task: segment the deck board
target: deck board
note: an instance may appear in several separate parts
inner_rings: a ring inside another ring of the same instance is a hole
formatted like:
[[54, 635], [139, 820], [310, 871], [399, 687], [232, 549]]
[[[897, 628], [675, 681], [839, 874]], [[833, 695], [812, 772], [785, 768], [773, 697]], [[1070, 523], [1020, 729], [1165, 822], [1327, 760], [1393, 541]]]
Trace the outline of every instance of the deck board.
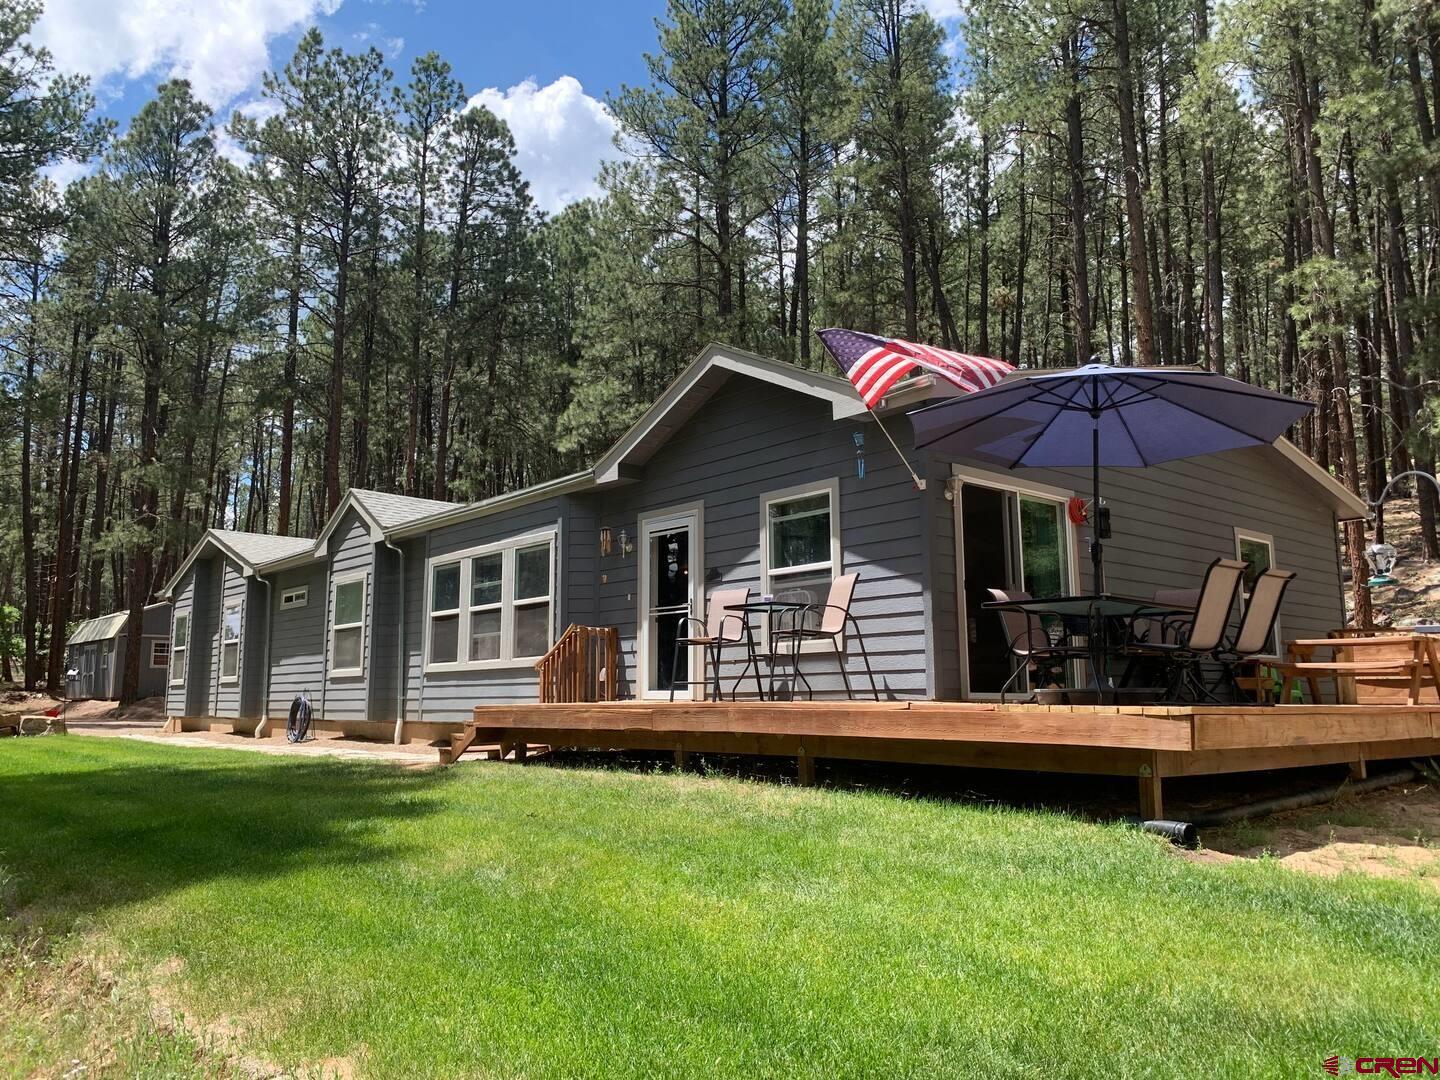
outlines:
[[1214, 774], [1440, 753], [1440, 706], [1375, 705], [1197, 706], [1060, 706], [922, 701], [705, 702], [627, 701], [615, 703], [476, 706], [470, 725], [486, 738], [592, 749], [641, 749], [920, 762], [1045, 771], [1093, 772], [1144, 777]]

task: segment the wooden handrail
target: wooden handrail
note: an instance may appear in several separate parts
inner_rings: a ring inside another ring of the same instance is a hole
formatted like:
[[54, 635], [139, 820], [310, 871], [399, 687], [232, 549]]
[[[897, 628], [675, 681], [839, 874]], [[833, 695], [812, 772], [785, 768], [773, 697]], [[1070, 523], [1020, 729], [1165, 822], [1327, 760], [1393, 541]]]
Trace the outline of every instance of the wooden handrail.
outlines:
[[572, 624], [546, 654], [535, 665], [539, 678], [539, 703], [573, 703], [617, 700], [616, 683], [619, 646], [619, 632], [617, 627], [594, 627]]

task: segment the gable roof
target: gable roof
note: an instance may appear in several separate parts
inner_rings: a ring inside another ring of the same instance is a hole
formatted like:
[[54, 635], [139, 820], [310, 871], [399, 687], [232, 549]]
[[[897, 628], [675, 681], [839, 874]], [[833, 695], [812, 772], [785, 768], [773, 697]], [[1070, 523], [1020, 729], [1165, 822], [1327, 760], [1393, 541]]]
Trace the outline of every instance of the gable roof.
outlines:
[[309, 555], [315, 549], [315, 541], [307, 538], [274, 535], [212, 528], [205, 532], [173, 575], [158, 592], [159, 596], [169, 599], [182, 578], [203, 554], [211, 550], [219, 551], [237, 563], [245, 576], [254, 575], [261, 566], [302, 555]]
[[75, 645], [109, 640], [117, 636], [126, 626], [129, 616], [129, 611], [122, 611], [86, 620], [79, 624], [68, 640], [67, 645]]
[[369, 527], [372, 536], [378, 543], [392, 530], [422, 519], [430, 518], [466, 505], [363, 489], [351, 488], [343, 497], [318, 537], [313, 541], [315, 557], [321, 557], [330, 538], [349, 510], [356, 511]]
[[627, 466], [643, 465], [733, 374], [744, 374], [830, 403], [835, 420], [862, 415], [867, 410], [848, 380], [725, 345], [712, 342], [678, 375], [654, 403], [594, 466], [596, 484], [605, 484], [627, 479]]

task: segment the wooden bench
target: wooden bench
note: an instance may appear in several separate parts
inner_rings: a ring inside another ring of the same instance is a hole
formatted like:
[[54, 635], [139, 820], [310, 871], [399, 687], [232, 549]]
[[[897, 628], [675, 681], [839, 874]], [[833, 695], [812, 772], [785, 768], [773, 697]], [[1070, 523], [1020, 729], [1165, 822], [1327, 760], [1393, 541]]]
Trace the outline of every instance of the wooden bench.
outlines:
[[[1433, 640], [1426, 635], [1387, 635], [1374, 637], [1354, 637], [1296, 640], [1289, 644], [1290, 661], [1280, 666], [1283, 682], [1280, 700], [1289, 703], [1295, 683], [1303, 679], [1307, 684], [1313, 703], [1321, 703], [1319, 679], [1333, 679], [1337, 704], [1377, 703], [1388, 697], [1404, 697], [1406, 704], [1419, 705], [1425, 688], [1440, 689], [1440, 663]], [[1322, 649], [1333, 650], [1330, 660], [1316, 660], [1315, 653]], [[1363, 695], [1356, 687], [1364, 687]]]

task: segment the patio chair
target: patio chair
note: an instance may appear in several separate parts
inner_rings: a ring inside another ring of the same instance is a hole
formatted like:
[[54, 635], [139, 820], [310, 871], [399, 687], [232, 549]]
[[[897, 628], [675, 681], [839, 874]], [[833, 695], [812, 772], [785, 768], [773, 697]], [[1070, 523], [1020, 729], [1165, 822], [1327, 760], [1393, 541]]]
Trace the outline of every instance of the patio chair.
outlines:
[[805, 684], [809, 696], [813, 701], [814, 691], [813, 686], [800, 668], [801, 647], [805, 641], [830, 641], [848, 698], [853, 699], [853, 692], [841, 643], [847, 630], [853, 633], [858, 644], [874, 699], [880, 700], [877, 686], [859, 625], [850, 609], [859, 573], [840, 575], [832, 581], [825, 604], [805, 605], [790, 613], [789, 626], [782, 625], [772, 629], [772, 652], [778, 657], [781, 653], [779, 644], [789, 642], [794, 679]]
[[1238, 629], [1232, 641], [1215, 652], [1215, 659], [1222, 665], [1222, 679], [1238, 698], [1244, 695], [1236, 671], [1242, 665], [1263, 654], [1272, 655], [1266, 648], [1273, 632], [1285, 592], [1296, 576], [1294, 572], [1268, 569], [1256, 579]]
[[[1153, 642], [1172, 644], [1178, 643], [1183, 628], [1194, 616], [1190, 614], [1179, 615], [1144, 617], [1133, 620], [1130, 631], [1133, 641], [1141, 645]], [[1137, 675], [1147, 680], [1140, 685], [1153, 686], [1156, 675], [1155, 667], [1164, 664], [1164, 659], [1157, 656], [1145, 656], [1139, 650], [1126, 648], [1125, 652], [1128, 662], [1119, 684], [1125, 687], [1135, 687]], [[1179, 589], [1156, 589], [1151, 597], [1158, 606], [1193, 609], [1198, 603], [1201, 590], [1197, 588]]]
[[1161, 658], [1168, 664], [1170, 676], [1165, 695], [1167, 700], [1178, 700], [1187, 692], [1197, 701], [1202, 697], [1218, 702], [1218, 698], [1205, 686], [1199, 675], [1199, 666], [1203, 661], [1212, 660], [1223, 646], [1232, 608], [1245, 570], [1249, 564], [1240, 560], [1219, 558], [1213, 561], [1206, 570], [1193, 616], [1186, 621], [1167, 621], [1167, 634], [1173, 631], [1176, 640], [1133, 642], [1122, 651], [1132, 658]]
[[[723, 650], [728, 646], [745, 645], [748, 656], [753, 659], [755, 653], [751, 628], [745, 613], [731, 609], [748, 602], [751, 590], [747, 587], [715, 591], [710, 596], [705, 621], [688, 615], [681, 620], [682, 635], [675, 641], [674, 672], [679, 673], [681, 652], [693, 648], [703, 649], [702, 676], [701, 680], [671, 678], [670, 701], [674, 702], [676, 685], [689, 687], [711, 685], [711, 678], [707, 671], [713, 669], [714, 701], [723, 699], [720, 677]], [[760, 689], [758, 664], [755, 668], [757, 693]]]
[[[1086, 648], [1063, 641], [1054, 643], [1039, 619], [1025, 612], [1002, 609], [998, 611], [1008, 649], [1015, 663], [1014, 670], [1000, 690], [1000, 700], [1003, 705], [1012, 686], [1024, 672], [1034, 669], [1037, 676], [1031, 697], [1042, 681], [1049, 685], [1062, 685], [1066, 662], [1089, 656]], [[1033, 598], [1026, 591], [987, 589], [995, 602], [1027, 601]]]

